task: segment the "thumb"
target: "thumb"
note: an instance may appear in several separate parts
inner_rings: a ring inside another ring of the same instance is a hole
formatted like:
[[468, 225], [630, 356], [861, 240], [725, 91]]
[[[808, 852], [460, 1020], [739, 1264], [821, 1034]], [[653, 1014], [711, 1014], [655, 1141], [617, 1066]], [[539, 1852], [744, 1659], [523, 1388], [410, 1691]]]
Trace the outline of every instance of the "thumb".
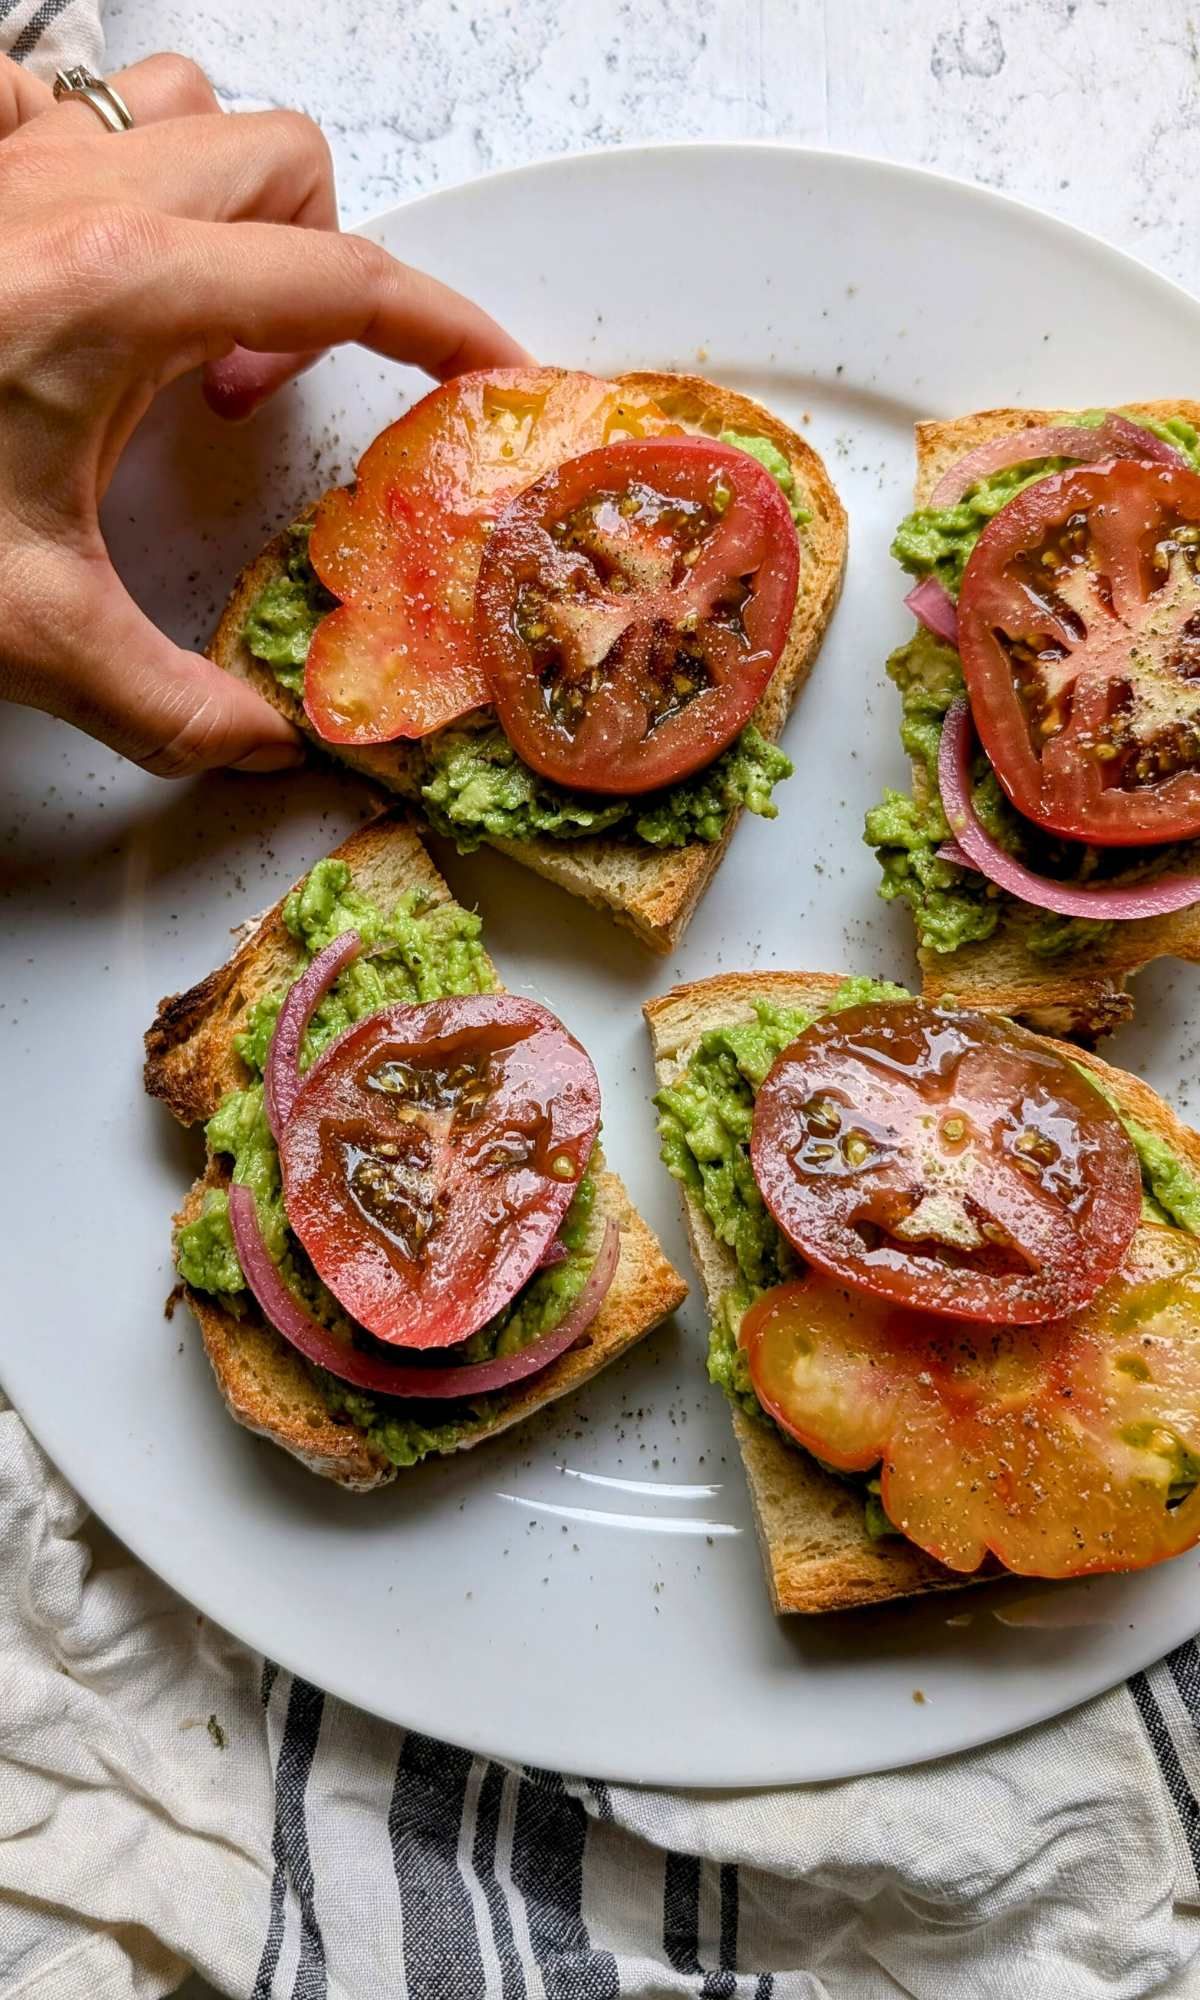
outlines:
[[291, 354], [260, 354], [236, 346], [230, 355], [206, 365], [203, 380], [203, 392], [211, 410], [228, 421], [239, 422], [249, 417], [280, 388], [316, 364], [327, 350], [321, 349]]
[[155, 775], [175, 779], [218, 767], [267, 773], [302, 763], [305, 751], [299, 733], [261, 695], [202, 656], [175, 646], [133, 603], [110, 570], [108, 583], [67, 629], [77, 635], [71, 655], [30, 675], [17, 674], [18, 686], [9, 691], [77, 726]]

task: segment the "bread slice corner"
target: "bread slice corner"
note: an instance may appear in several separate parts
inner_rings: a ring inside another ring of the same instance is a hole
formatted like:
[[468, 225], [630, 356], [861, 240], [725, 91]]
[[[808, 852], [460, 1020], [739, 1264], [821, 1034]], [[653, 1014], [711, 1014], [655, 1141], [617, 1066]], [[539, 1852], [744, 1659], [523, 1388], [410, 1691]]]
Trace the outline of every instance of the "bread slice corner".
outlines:
[[[219, 1390], [234, 1420], [285, 1449], [311, 1470], [353, 1491], [366, 1491], [394, 1480], [397, 1469], [354, 1422], [332, 1411], [308, 1366], [249, 1302], [237, 1315], [214, 1297], [185, 1286], [182, 1294], [197, 1320]], [[300, 950], [283, 921], [283, 898], [247, 932], [229, 961], [185, 993], [164, 999], [146, 1036], [145, 1088], [188, 1126], [209, 1118], [229, 1090], [245, 1085], [248, 1076], [232, 1044], [257, 1000], [293, 978], [303, 963]], [[620, 1231], [620, 1255], [613, 1283], [591, 1328], [589, 1344], [569, 1351], [538, 1376], [489, 1399], [487, 1418], [465, 1426], [457, 1449], [470, 1449], [577, 1389], [670, 1315], [683, 1302], [688, 1289], [631, 1203], [619, 1178], [597, 1161], [595, 1228], [611, 1219]], [[355, 833], [334, 852], [351, 867], [357, 889], [385, 907], [418, 885], [436, 902], [450, 901], [450, 892], [403, 813], [393, 808]], [[175, 1219], [177, 1227], [197, 1214], [209, 1189], [228, 1185], [227, 1164], [211, 1155]]]
[[[944, 954], [923, 948], [919, 953], [925, 996], [934, 1001], [953, 997], [963, 1004], [1005, 1013], [1044, 1033], [1070, 1036], [1090, 1045], [1132, 1018], [1134, 1004], [1127, 980], [1152, 960], [1165, 956], [1200, 963], [1200, 905], [1163, 916], [1120, 922], [1106, 940], [1057, 959], [1041, 960], [1028, 951], [1024, 938], [1041, 913], [1011, 903], [991, 937]], [[925, 421], [916, 425], [915, 505], [926, 505], [939, 479], [955, 462], [984, 442], [1023, 429], [1071, 421], [1080, 413], [1038, 409], [1000, 408], [951, 419]], [[1121, 405], [1131, 415], [1161, 420], [1178, 414], [1200, 428], [1200, 402], [1184, 398]], [[924, 788], [924, 769], [913, 763], [913, 783], [918, 798]]]
[[[866, 1531], [862, 1499], [846, 1481], [824, 1471], [814, 1458], [787, 1442], [777, 1426], [731, 1405], [734, 1433], [744, 1463], [771, 1603], [777, 1613], [824, 1613], [962, 1585], [971, 1579], [942, 1567], [899, 1538], [874, 1539]], [[826, 1005], [843, 981], [837, 976], [807, 973], [766, 972], [722, 975], [679, 986], [645, 1004], [660, 1088], [678, 1081], [707, 1029], [754, 1018], [754, 1001], [765, 998], [780, 1006], [801, 1008]], [[683, 1191], [687, 1233], [710, 1313], [715, 1314], [722, 1296], [738, 1277], [733, 1254], [717, 1240], [698, 1199]]]
[[[791, 462], [798, 490], [813, 513], [811, 522], [799, 528], [800, 582], [790, 632], [781, 659], [752, 719], [766, 737], [776, 740], [814, 661], [841, 591], [847, 548], [847, 517], [821, 459], [808, 443], [770, 411], [748, 397], [696, 377], [650, 371], [616, 378], [656, 399], [667, 414], [690, 430], [713, 436], [725, 428], [768, 438]], [[731, 840], [740, 812], [734, 813], [718, 843], [694, 841], [679, 849], [658, 849], [607, 835], [571, 840], [490, 841], [501, 853], [611, 915], [654, 951], [666, 954], [675, 947]], [[241, 636], [246, 616], [257, 596], [282, 569], [289, 549], [286, 531], [276, 536], [240, 574], [208, 649], [215, 663], [252, 685], [320, 749], [394, 793], [419, 804], [419, 784], [413, 751], [402, 741], [362, 747], [323, 745], [311, 727], [300, 699], [281, 686], [268, 666], [251, 655]]]
[[[900, 1537], [872, 1538], [866, 1530], [862, 1501], [844, 1481], [824, 1471], [813, 1457], [790, 1444], [774, 1424], [731, 1406], [734, 1432], [745, 1468], [771, 1602], [776, 1613], [822, 1613], [967, 1586], [1001, 1574], [996, 1564], [969, 1575], [949, 1570]], [[818, 974], [770, 972], [723, 975], [678, 987], [645, 1005], [660, 1087], [679, 1080], [706, 1029], [753, 1018], [755, 1000], [766, 998], [783, 1007], [809, 1007], [825, 1005], [842, 982], [840, 977]], [[1145, 1082], [1078, 1048], [1050, 1039], [1048, 1045], [1072, 1061], [1084, 1065], [1131, 1116], [1165, 1142], [1200, 1178], [1200, 1139]], [[732, 1253], [716, 1239], [699, 1200], [684, 1190], [687, 1231], [710, 1313], [738, 1275]]]

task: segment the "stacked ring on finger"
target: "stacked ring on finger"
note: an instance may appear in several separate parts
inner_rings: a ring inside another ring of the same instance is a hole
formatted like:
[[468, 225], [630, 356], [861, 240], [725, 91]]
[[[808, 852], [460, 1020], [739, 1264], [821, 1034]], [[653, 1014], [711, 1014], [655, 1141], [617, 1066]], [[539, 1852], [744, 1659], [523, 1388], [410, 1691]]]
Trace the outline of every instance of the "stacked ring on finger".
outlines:
[[125, 101], [112, 85], [85, 67], [78, 66], [57, 71], [53, 87], [53, 95], [56, 102], [74, 99], [87, 104], [96, 114], [109, 131], [117, 133], [132, 129], [134, 119]]

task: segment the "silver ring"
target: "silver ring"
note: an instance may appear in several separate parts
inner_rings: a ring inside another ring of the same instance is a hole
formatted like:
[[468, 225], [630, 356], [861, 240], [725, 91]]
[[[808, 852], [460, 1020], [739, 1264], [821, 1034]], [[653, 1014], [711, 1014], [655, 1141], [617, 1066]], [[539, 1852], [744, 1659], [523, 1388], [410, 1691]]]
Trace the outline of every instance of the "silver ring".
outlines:
[[133, 128], [134, 119], [122, 97], [109, 83], [86, 68], [79, 66], [57, 71], [53, 87], [53, 98], [60, 103], [73, 97], [87, 104], [101, 119], [107, 130], [117, 133]]

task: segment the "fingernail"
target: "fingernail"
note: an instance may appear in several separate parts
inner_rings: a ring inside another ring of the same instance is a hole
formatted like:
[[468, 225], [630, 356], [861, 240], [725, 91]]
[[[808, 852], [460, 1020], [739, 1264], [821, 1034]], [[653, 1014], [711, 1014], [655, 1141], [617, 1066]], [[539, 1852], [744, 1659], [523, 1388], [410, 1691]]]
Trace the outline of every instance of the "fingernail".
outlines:
[[270, 773], [296, 768], [305, 761], [305, 751], [302, 745], [277, 744], [262, 747], [250, 753], [229, 767], [234, 771], [259, 774]]

